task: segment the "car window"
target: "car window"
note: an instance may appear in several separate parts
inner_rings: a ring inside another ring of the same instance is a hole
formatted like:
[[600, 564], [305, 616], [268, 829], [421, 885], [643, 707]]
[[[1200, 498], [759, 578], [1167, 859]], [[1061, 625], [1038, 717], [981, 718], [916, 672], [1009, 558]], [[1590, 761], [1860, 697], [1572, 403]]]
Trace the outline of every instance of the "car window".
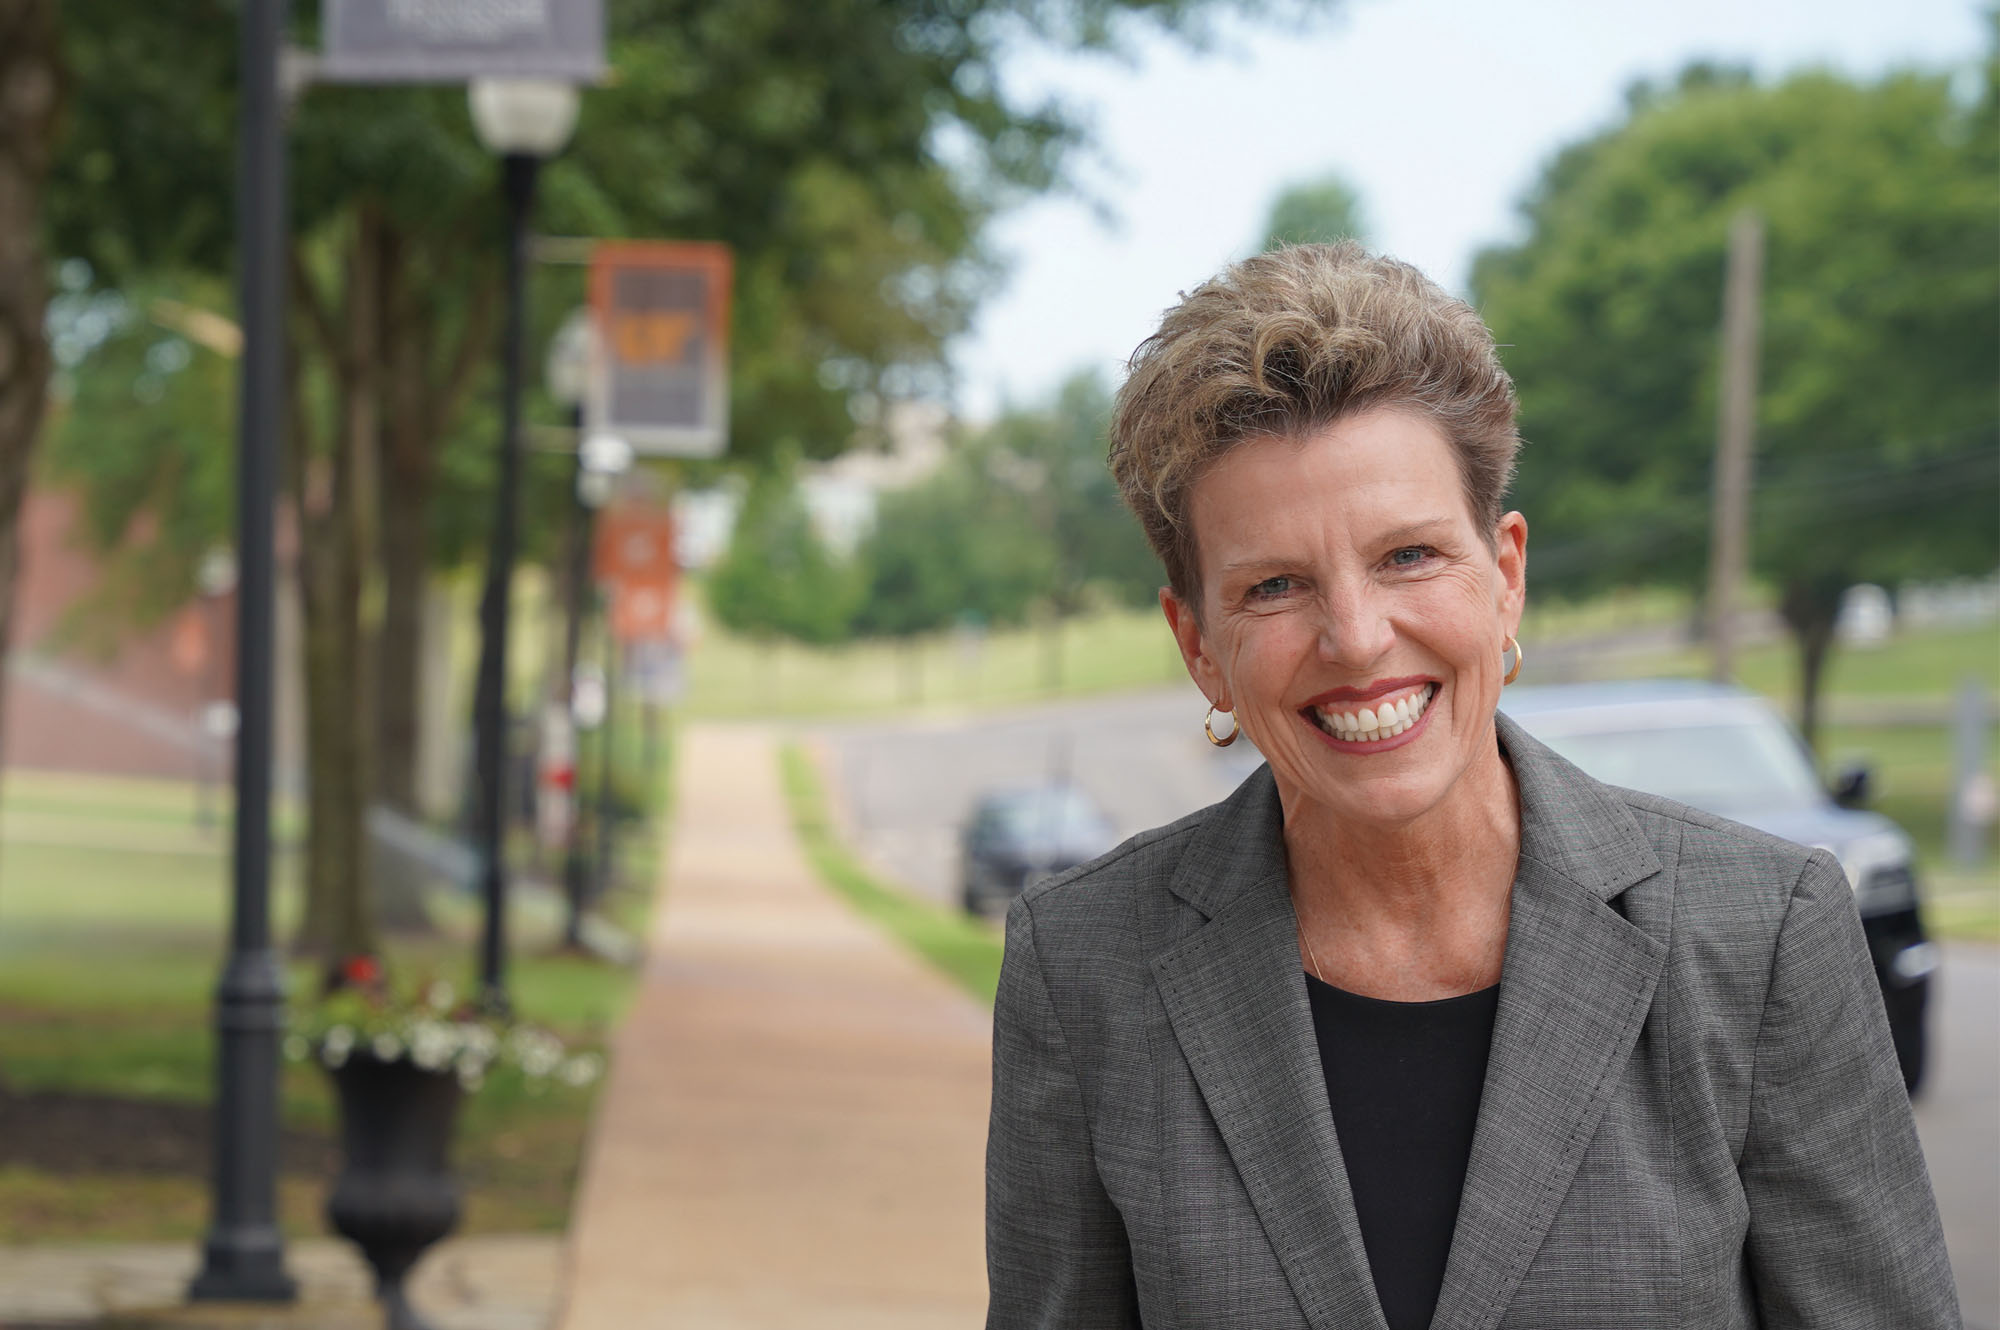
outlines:
[[1788, 730], [1775, 719], [1747, 719], [1734, 722], [1614, 731], [1564, 733], [1554, 726], [1547, 732], [1530, 725], [1537, 738], [1599, 780], [1663, 796], [1724, 815], [1751, 809], [1804, 806], [1824, 799], [1813, 768]]
[[1104, 825], [1103, 818], [1091, 801], [1078, 790], [1065, 788], [1038, 791], [1012, 798], [992, 809], [1003, 834], [1010, 841], [1037, 839], [1061, 840], [1094, 834]]

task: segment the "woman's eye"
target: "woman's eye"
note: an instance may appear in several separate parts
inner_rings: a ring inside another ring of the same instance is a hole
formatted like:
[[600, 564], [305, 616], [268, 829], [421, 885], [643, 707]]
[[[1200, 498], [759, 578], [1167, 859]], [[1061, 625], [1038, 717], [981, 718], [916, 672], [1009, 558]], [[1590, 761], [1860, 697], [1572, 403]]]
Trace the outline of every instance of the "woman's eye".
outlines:
[[1267, 599], [1281, 595], [1291, 589], [1294, 580], [1288, 576], [1281, 575], [1268, 578], [1254, 585], [1248, 594], [1254, 599]]
[[1427, 546], [1412, 546], [1398, 549], [1391, 553], [1390, 562], [1392, 566], [1405, 568], [1417, 566], [1429, 559], [1436, 552]]

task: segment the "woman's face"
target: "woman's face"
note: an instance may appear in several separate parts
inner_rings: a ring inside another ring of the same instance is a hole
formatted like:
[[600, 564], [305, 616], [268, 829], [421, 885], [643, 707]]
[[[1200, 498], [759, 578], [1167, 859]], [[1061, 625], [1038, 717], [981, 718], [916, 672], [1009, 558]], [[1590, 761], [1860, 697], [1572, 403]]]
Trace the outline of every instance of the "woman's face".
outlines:
[[1405, 823], [1446, 801], [1465, 772], [1495, 756], [1492, 720], [1501, 687], [1503, 646], [1520, 622], [1524, 590], [1526, 520], [1516, 511], [1502, 517], [1494, 533], [1480, 533], [1466, 501], [1454, 452], [1437, 426], [1414, 414], [1386, 408], [1359, 414], [1303, 438], [1253, 438], [1233, 447], [1194, 485], [1189, 507], [1202, 587], [1199, 616], [1166, 591], [1161, 600], [1191, 674], [1210, 699], [1229, 711], [1269, 761], [1289, 809], [1299, 799], [1321, 805], [1344, 822]]

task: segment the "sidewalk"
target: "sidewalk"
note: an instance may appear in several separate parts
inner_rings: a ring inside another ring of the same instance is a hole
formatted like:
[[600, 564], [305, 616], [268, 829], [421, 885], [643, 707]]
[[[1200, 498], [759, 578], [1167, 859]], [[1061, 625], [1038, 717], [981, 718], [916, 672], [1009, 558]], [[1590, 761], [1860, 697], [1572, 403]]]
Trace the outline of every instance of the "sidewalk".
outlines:
[[[373, 1278], [355, 1250], [344, 1241], [328, 1238], [287, 1243], [286, 1266], [300, 1284], [300, 1302], [290, 1307], [184, 1306], [185, 1291], [200, 1261], [194, 1242], [0, 1246], [0, 1327], [62, 1325], [165, 1330], [376, 1330], [382, 1317], [371, 1301]], [[560, 1292], [561, 1237], [553, 1235], [462, 1237], [439, 1245], [417, 1267], [411, 1278], [411, 1298], [439, 1330], [546, 1330]]]
[[985, 1009], [855, 916], [816, 880], [792, 836], [779, 784], [775, 735], [751, 726], [695, 725], [681, 740], [670, 859], [643, 980], [618, 1038], [571, 1223], [566, 1330], [916, 1330], [978, 1326], [985, 1308], [982, 1162], [988, 1097], [990, 1017]]

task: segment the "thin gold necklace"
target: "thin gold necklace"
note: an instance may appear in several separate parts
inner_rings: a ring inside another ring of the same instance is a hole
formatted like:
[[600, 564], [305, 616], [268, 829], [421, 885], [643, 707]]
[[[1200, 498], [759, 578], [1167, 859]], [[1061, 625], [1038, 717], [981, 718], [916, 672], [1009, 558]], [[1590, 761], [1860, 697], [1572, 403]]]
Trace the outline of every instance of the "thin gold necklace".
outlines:
[[1310, 972], [1312, 976], [1324, 983], [1326, 981], [1308, 935], [1304, 931], [1302, 919], [1298, 916], [1295, 903], [1295, 926], [1299, 937], [1305, 948], [1310, 965]]

